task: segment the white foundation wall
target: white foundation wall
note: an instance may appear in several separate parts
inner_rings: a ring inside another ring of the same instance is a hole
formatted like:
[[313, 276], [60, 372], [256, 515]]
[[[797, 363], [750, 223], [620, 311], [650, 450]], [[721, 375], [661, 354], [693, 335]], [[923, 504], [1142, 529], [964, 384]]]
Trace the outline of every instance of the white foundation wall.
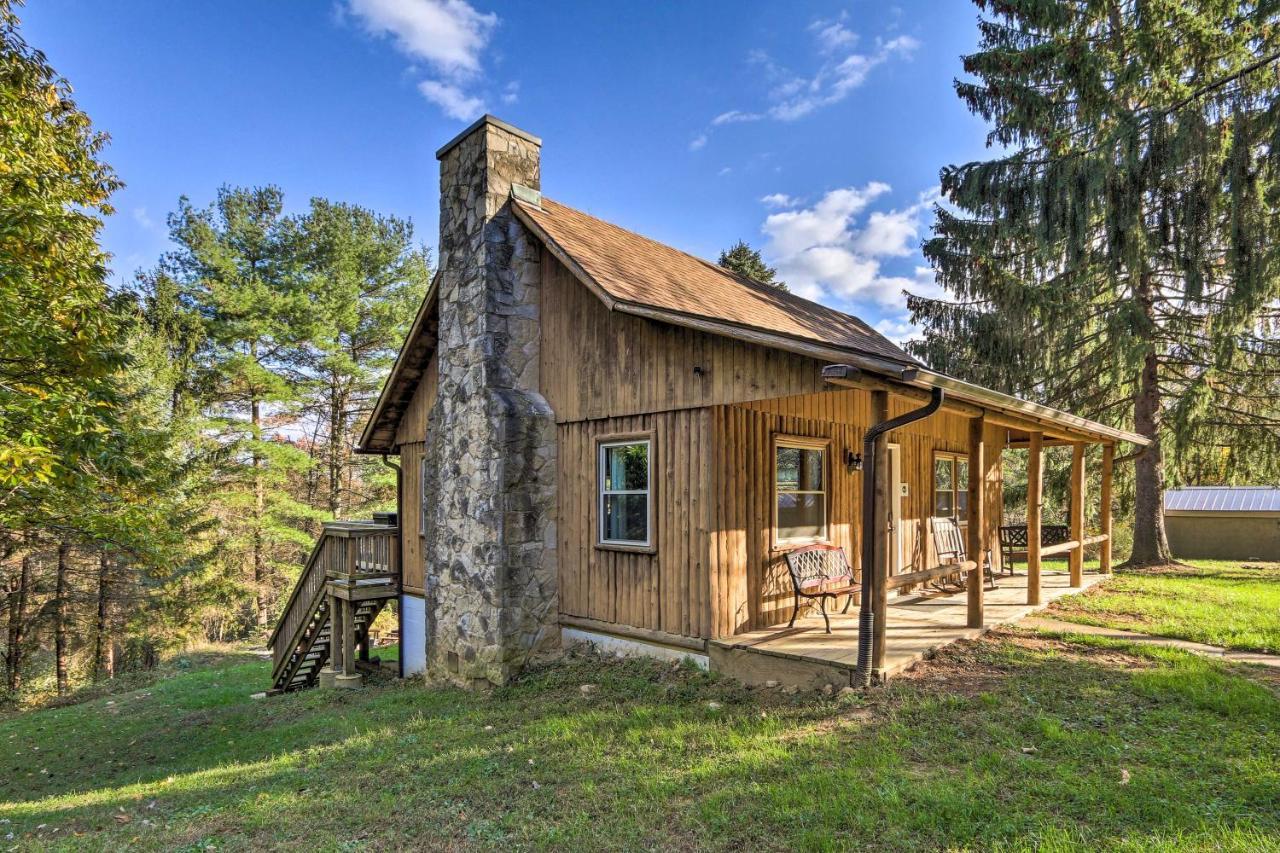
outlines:
[[561, 632], [562, 646], [567, 647], [577, 644], [588, 644], [594, 646], [601, 653], [627, 657], [641, 656], [673, 661], [691, 660], [699, 669], [708, 670], [709, 660], [707, 655], [687, 650], [576, 628], [562, 627]]
[[409, 595], [401, 595], [399, 603], [400, 611], [400, 654], [403, 665], [403, 676], [421, 675], [426, 669], [426, 643], [427, 631], [425, 602], [423, 598]]

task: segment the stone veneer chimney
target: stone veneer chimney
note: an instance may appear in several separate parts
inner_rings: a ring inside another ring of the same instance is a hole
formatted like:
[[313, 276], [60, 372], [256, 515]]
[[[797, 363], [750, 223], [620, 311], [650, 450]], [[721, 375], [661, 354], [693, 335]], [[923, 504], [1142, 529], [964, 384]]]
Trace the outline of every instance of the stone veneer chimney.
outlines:
[[439, 257], [439, 393], [433, 413], [427, 463], [434, 476], [426, 488], [428, 516], [435, 512], [427, 531], [428, 675], [473, 686], [504, 683], [535, 651], [558, 643], [555, 543], [556, 434], [553, 413], [539, 390], [539, 327], [540, 248], [510, 210], [512, 185], [540, 190], [540, 140], [487, 114], [438, 151], [441, 194]]

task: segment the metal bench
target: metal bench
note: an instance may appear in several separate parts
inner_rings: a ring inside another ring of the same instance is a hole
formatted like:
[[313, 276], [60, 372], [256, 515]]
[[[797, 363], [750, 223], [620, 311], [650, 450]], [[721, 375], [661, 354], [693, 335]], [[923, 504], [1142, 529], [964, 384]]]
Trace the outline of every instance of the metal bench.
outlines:
[[[1000, 544], [1004, 565], [1012, 574], [1017, 557], [1026, 560], [1029, 541], [1028, 525], [1004, 525], [999, 528]], [[1070, 533], [1068, 525], [1041, 525], [1041, 547], [1046, 547], [1061, 544], [1070, 540]]]
[[824, 544], [814, 544], [786, 552], [785, 559], [793, 585], [795, 604], [788, 628], [793, 627], [801, 605], [801, 599], [818, 599], [827, 633], [831, 633], [830, 625], [825, 603], [828, 598], [836, 599], [841, 595], [847, 595], [848, 599], [841, 613], [847, 613], [853, 599], [853, 594], [861, 591], [861, 584], [854, 582], [853, 573], [843, 549], [839, 546]]

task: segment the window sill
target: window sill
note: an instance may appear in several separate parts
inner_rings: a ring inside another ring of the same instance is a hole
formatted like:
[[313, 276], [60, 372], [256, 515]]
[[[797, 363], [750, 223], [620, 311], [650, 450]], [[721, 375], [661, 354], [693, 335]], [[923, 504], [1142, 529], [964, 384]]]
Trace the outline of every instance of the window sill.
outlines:
[[807, 540], [795, 540], [783, 542], [773, 542], [770, 549], [774, 552], [783, 553], [816, 544], [829, 545], [835, 544], [830, 538], [816, 538]]
[[630, 545], [622, 543], [602, 543], [598, 542], [594, 544], [594, 549], [600, 551], [613, 551], [626, 553], [643, 554], [647, 554], [651, 555], [656, 553], [657, 549], [655, 545]]

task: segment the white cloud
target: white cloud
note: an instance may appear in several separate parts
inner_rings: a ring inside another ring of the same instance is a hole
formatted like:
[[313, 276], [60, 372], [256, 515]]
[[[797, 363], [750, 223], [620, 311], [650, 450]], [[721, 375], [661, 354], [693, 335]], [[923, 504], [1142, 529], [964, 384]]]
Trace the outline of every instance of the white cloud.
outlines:
[[502, 92], [501, 99], [504, 104], [513, 104], [517, 102], [519, 95], [519, 91], [520, 85], [518, 81], [512, 81], [507, 83]]
[[695, 151], [704, 147], [708, 141], [708, 137], [706, 133], [701, 133], [694, 137], [689, 144], [689, 151]]
[[467, 95], [463, 90], [449, 83], [429, 79], [419, 82], [418, 88], [422, 95], [429, 101], [439, 106], [447, 116], [463, 121], [475, 118], [484, 111], [484, 102], [477, 97]]
[[852, 47], [858, 41], [858, 35], [845, 27], [843, 21], [847, 19], [847, 12], [837, 20], [816, 20], [810, 25], [809, 30], [814, 33], [821, 49], [828, 53], [839, 49]]
[[770, 120], [787, 122], [794, 121], [842, 101], [853, 91], [864, 84], [873, 70], [894, 58], [909, 58], [920, 46], [919, 41], [905, 34], [885, 41], [877, 38], [874, 51], [860, 53], [851, 51], [859, 37], [843, 25], [843, 17], [834, 21], [814, 21], [809, 28], [814, 35], [823, 62], [810, 75], [797, 74], [781, 66], [762, 50], [753, 50], [748, 55], [748, 62], [762, 70], [767, 86], [764, 96], [767, 106], [755, 110], [733, 109], [721, 112], [710, 119], [707, 130], [698, 136], [698, 149], [704, 145], [711, 129], [725, 125]]
[[132, 214], [133, 219], [143, 230], [150, 231], [160, 230], [154, 220], [150, 217], [145, 207], [138, 207], [133, 209]]
[[788, 208], [797, 205], [797, 200], [783, 193], [774, 193], [763, 196], [760, 201], [768, 207], [781, 208]]
[[349, 0], [349, 9], [361, 22], [366, 31], [375, 36], [390, 36], [400, 50], [409, 56], [426, 61], [439, 72], [449, 75], [477, 73], [480, 69], [480, 56], [498, 20], [496, 14], [481, 14], [464, 0]]
[[852, 218], [862, 211], [873, 200], [891, 188], [882, 182], [873, 182], [862, 188], [845, 188], [830, 191], [812, 208], [789, 211], [772, 214], [766, 219], [762, 229], [770, 238], [776, 253], [783, 256], [793, 255], [815, 245], [834, 245], [845, 241]]
[[728, 166], [724, 166], [717, 172], [718, 176], [727, 176], [732, 172], [732, 168]]
[[[484, 111], [484, 100], [471, 89], [481, 78], [483, 53], [499, 20], [496, 14], [479, 12], [465, 0], [347, 0], [346, 10], [374, 37], [389, 37], [400, 52], [432, 69], [433, 78], [418, 83], [419, 92], [453, 118], [466, 121]], [[515, 102], [519, 83], [510, 83], [501, 97], [505, 103]]]
[[794, 292], [818, 301], [830, 296], [843, 301], [872, 303], [887, 308], [903, 308], [903, 290], [923, 295], [936, 295], [942, 292], [934, 282], [931, 268], [917, 265], [912, 276], [885, 273], [882, 266], [884, 259], [911, 255], [924, 228], [924, 219], [936, 195], [936, 189], [921, 194], [915, 203], [902, 210], [872, 212], [859, 222], [869, 206], [891, 188], [882, 182], [872, 182], [861, 188], [850, 187], [832, 190], [810, 207], [797, 207], [795, 199], [780, 193], [764, 197], [761, 202], [770, 206], [785, 200], [789, 209], [767, 215], [760, 230], [768, 237], [763, 252]]
[[736, 110], [730, 110], [714, 117], [711, 121], [711, 126], [718, 126], [726, 124], [736, 123], [751, 122], [761, 120], [764, 116], [757, 113], [752, 113]]

